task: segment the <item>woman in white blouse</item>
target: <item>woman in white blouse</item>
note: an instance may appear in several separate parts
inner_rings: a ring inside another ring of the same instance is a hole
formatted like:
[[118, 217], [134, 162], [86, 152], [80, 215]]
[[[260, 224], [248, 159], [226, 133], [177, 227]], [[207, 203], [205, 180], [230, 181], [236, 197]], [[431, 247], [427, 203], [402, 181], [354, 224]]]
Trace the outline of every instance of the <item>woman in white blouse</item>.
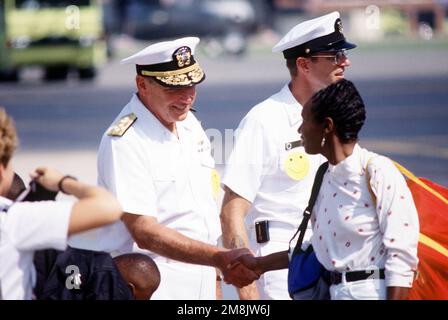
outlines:
[[419, 232], [418, 216], [411, 194], [403, 177], [390, 160], [360, 147], [357, 141], [359, 132], [364, 123], [365, 117], [364, 103], [353, 83], [347, 80], [342, 80], [316, 93], [302, 112], [303, 123], [299, 130], [306, 152], [312, 154], [320, 153], [329, 160], [329, 168], [325, 175], [312, 215], [313, 233], [312, 244], [319, 261], [327, 270], [332, 271], [332, 284], [330, 291], [332, 299], [406, 299], [413, 282], [414, 274], [417, 267], [417, 248]]
[[[410, 192], [403, 177], [389, 159], [362, 148], [357, 142], [359, 132], [365, 122], [365, 108], [361, 97], [351, 81], [342, 80], [317, 92], [304, 107], [302, 112], [303, 122], [299, 129], [305, 150], [308, 154], [321, 154], [329, 160], [329, 168], [325, 174], [311, 218], [313, 229], [312, 244], [318, 260], [331, 274], [330, 294], [332, 299], [407, 299], [418, 263], [417, 250], [419, 231], [418, 215]], [[247, 256], [238, 260], [261, 273], [288, 266], [288, 260], [286, 251], [254, 259]]]

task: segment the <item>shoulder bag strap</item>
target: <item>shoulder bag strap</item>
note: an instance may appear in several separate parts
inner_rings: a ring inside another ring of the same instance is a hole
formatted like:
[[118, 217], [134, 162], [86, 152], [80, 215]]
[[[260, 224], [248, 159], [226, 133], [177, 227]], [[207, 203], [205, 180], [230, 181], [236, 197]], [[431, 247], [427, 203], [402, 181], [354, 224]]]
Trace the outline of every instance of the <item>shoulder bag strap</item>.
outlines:
[[309, 220], [311, 216], [314, 205], [317, 199], [322, 182], [324, 174], [328, 168], [328, 161], [321, 165], [317, 171], [312, 188], [311, 195], [309, 200], [308, 205], [303, 214], [303, 218], [301, 223], [298, 229], [290, 241], [290, 244], [299, 232], [300, 232], [298, 240], [293, 252], [294, 255], [300, 250], [307, 227]]

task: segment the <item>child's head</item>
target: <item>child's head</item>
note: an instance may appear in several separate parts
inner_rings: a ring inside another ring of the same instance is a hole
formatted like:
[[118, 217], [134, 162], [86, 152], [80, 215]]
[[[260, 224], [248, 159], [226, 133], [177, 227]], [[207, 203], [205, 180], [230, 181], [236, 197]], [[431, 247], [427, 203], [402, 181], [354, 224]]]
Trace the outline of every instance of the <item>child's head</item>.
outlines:
[[149, 257], [143, 254], [133, 253], [131, 254], [126, 254], [115, 257], [114, 261], [121, 274], [133, 293], [136, 300], [149, 300], [160, 284], [160, 273], [154, 261]]

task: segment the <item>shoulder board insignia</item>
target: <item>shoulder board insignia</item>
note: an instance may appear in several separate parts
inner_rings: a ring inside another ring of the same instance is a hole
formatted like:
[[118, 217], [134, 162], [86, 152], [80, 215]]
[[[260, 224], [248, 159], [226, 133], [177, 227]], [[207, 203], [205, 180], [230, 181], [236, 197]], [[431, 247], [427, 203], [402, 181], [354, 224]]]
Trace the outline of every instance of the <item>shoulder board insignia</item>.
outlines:
[[125, 133], [132, 125], [137, 119], [137, 116], [133, 113], [131, 113], [121, 118], [121, 119], [111, 126], [107, 133], [108, 136], [122, 137]]

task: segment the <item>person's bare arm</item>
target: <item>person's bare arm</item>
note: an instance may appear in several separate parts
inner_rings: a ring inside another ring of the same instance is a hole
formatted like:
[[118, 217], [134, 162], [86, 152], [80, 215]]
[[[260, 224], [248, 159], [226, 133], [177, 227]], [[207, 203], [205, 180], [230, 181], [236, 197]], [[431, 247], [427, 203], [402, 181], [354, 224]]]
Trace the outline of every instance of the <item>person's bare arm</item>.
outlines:
[[[221, 220], [223, 244], [225, 248], [233, 249], [242, 248], [249, 248], [249, 244], [247, 232], [245, 225], [244, 220], [251, 205], [249, 201], [240, 196], [227, 187], [225, 187], [225, 193], [222, 205], [221, 214], [220, 216]], [[259, 293], [255, 283], [252, 284], [237, 290], [240, 299], [244, 300], [259, 299]]]
[[137, 244], [140, 248], [150, 250], [158, 254], [174, 260], [195, 264], [212, 266], [220, 269], [226, 280], [239, 287], [244, 286], [259, 278], [256, 273], [243, 267], [237, 270], [227, 268], [231, 261], [244, 254], [250, 254], [250, 251], [246, 249], [232, 250], [227, 250], [192, 239], [172, 229], [158, 223], [154, 217], [125, 213], [122, 218], [123, 221], [132, 235]]
[[[115, 222], [120, 218], [123, 212], [121, 206], [111, 193], [100, 187], [90, 185], [83, 183], [71, 178], [67, 178], [62, 181], [61, 187], [65, 193], [75, 196], [78, 200], [73, 206], [69, 222], [68, 235], [70, 235]], [[58, 184], [64, 176], [62, 173], [54, 169], [45, 167], [39, 167], [30, 176], [47, 189], [53, 191], [60, 191]]]
[[264, 256], [256, 257], [249, 255], [240, 256], [231, 263], [231, 268], [238, 265], [240, 263], [244, 265], [248, 268], [254, 271], [260, 275], [266, 272], [288, 268], [289, 262], [288, 251], [280, 251]]

